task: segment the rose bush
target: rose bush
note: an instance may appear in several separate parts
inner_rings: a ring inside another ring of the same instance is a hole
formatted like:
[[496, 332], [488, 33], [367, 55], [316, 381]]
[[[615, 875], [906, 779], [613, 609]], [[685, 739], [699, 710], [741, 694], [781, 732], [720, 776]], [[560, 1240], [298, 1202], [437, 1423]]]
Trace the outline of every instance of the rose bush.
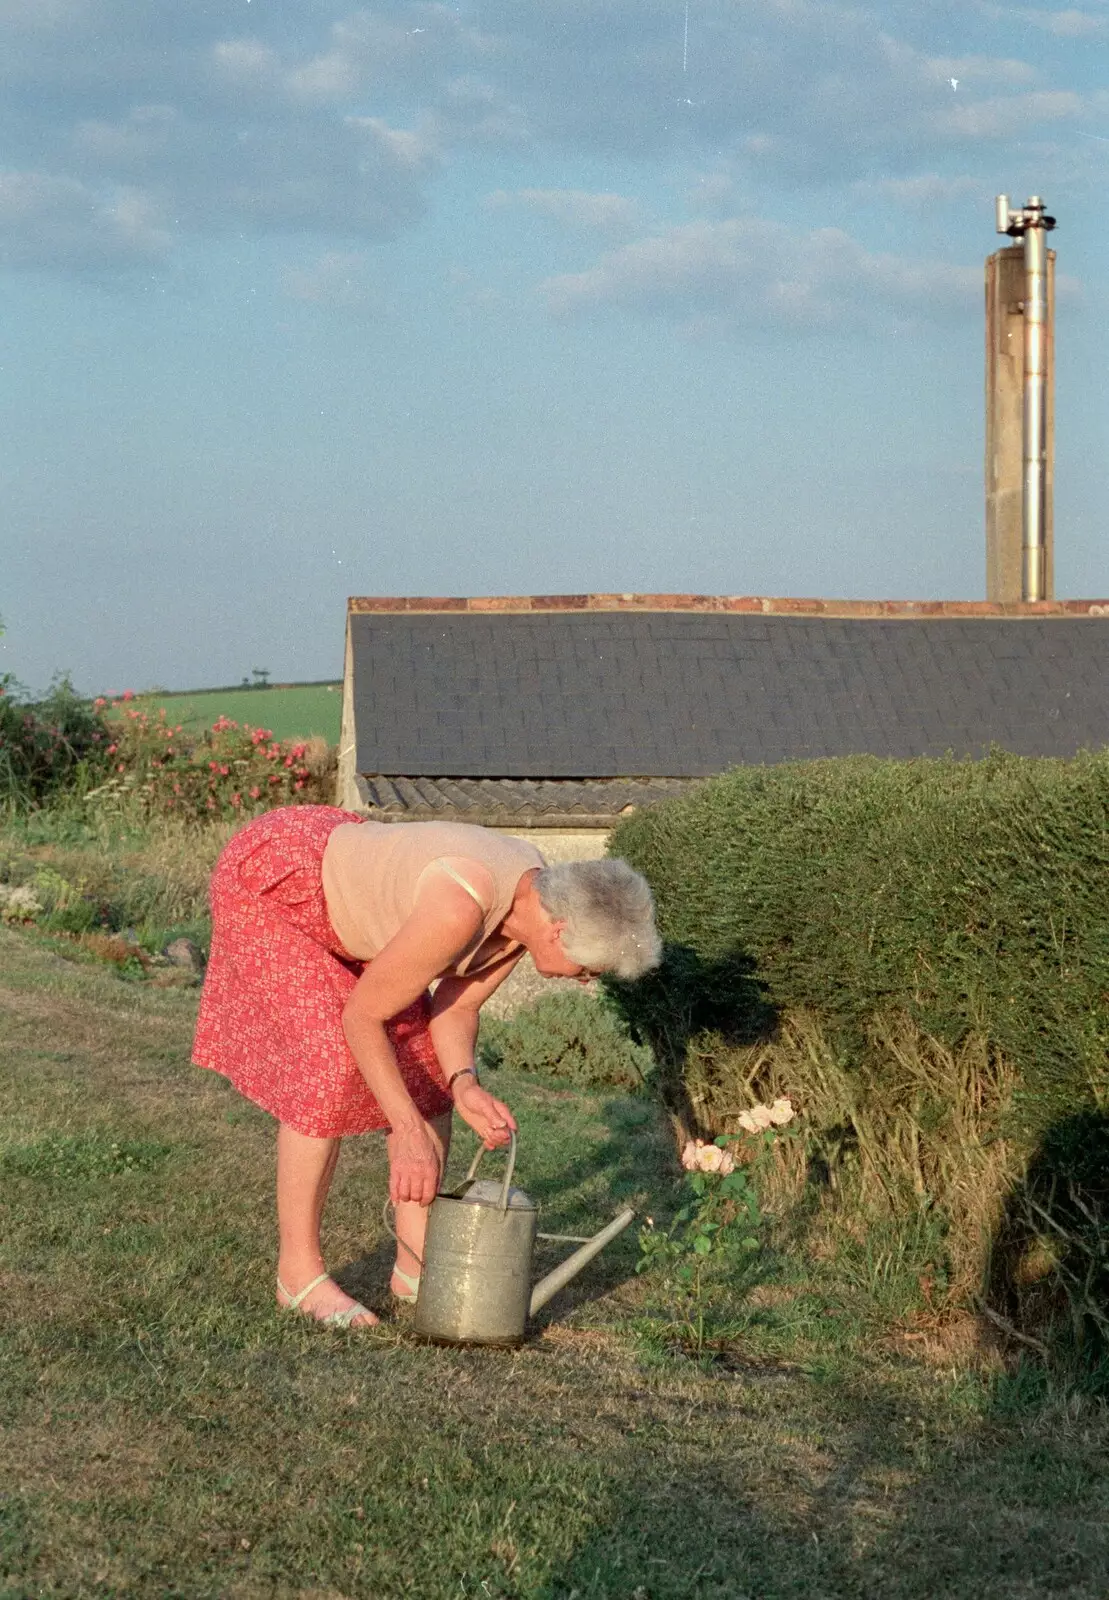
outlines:
[[200, 735], [168, 720], [164, 706], [155, 715], [135, 703], [135, 695], [129, 690], [114, 700], [99, 699], [93, 703], [110, 735], [106, 750], [110, 766], [110, 780], [90, 795], [91, 800], [134, 799], [150, 814], [170, 814], [203, 821], [252, 816], [282, 804], [331, 802], [331, 772], [327, 749], [322, 740], [277, 740], [269, 730], [241, 724], [223, 715]]
[[[697, 1355], [703, 1352], [705, 1344], [705, 1318], [708, 1280], [712, 1269], [730, 1270], [733, 1280], [759, 1249], [762, 1218], [757, 1195], [746, 1168], [760, 1148], [767, 1149], [796, 1113], [791, 1101], [783, 1096], [769, 1106], [757, 1105], [737, 1118], [744, 1132], [736, 1136], [722, 1135], [710, 1143], [697, 1138], [687, 1141], [680, 1156], [690, 1197], [666, 1229], [656, 1228], [651, 1218], [640, 1232], [639, 1273], [658, 1266], [683, 1312], [685, 1332]], [[739, 1159], [727, 1147], [737, 1144]]]

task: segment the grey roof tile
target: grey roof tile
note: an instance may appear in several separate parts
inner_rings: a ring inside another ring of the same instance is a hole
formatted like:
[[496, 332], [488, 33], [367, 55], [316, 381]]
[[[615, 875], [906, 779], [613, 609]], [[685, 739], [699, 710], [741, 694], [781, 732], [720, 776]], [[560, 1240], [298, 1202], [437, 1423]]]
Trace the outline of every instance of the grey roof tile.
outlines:
[[546, 781], [423, 777], [416, 780], [372, 774], [361, 779], [368, 816], [382, 820], [433, 820], [448, 814], [469, 821], [506, 826], [537, 828], [573, 825], [610, 825], [627, 810], [655, 804], [688, 793], [696, 780], [636, 779], [581, 782], [570, 780]]
[[930, 751], [978, 754], [993, 743], [1027, 754], [1066, 754], [1109, 742], [1109, 618], [856, 619], [737, 614], [587, 612], [514, 614], [352, 613], [357, 761], [359, 772], [533, 780], [703, 776], [737, 762], [768, 762], [814, 753], [910, 755]]

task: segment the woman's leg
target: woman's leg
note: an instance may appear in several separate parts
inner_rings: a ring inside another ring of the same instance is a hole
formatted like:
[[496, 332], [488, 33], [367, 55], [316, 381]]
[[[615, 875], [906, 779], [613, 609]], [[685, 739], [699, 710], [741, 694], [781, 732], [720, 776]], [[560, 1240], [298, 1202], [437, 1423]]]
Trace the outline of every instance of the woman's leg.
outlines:
[[[429, 1208], [410, 1202], [402, 1202], [396, 1206], [395, 1224], [398, 1240], [398, 1247], [391, 1287], [394, 1293], [401, 1297], [409, 1297], [412, 1291], [397, 1274], [398, 1268], [412, 1278], [420, 1274]], [[452, 1113], [448, 1111], [428, 1123], [440, 1153], [440, 1173], [444, 1172], [450, 1145]]]
[[[278, 1303], [285, 1304], [325, 1270], [320, 1243], [321, 1219], [339, 1154], [341, 1139], [316, 1138], [299, 1133], [285, 1123], [279, 1123], [277, 1141], [277, 1208], [279, 1232]], [[309, 1315], [321, 1319], [356, 1303], [329, 1278], [309, 1294], [300, 1306]], [[370, 1312], [358, 1317], [352, 1325], [368, 1325], [379, 1320]]]

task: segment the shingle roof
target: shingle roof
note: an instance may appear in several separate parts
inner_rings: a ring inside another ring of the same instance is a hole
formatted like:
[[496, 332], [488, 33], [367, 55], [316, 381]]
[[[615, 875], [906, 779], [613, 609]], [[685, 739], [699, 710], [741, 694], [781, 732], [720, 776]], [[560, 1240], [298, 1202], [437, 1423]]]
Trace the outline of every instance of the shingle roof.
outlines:
[[504, 780], [569, 780], [604, 779], [701, 777], [732, 765], [859, 753], [893, 756], [980, 755], [993, 743], [1022, 754], [1067, 756], [1109, 742], [1109, 622], [1103, 602], [1013, 612], [969, 606], [957, 614], [921, 615], [922, 608], [869, 617], [767, 613], [711, 600], [677, 609], [593, 608], [576, 596], [569, 605], [524, 611], [445, 602], [352, 602], [350, 615], [357, 770], [363, 775]]
[[366, 775], [360, 787], [368, 813], [383, 820], [433, 820], [451, 818], [516, 828], [572, 827], [609, 827], [626, 811], [685, 794], [696, 780], [670, 779], [561, 780], [541, 781]]

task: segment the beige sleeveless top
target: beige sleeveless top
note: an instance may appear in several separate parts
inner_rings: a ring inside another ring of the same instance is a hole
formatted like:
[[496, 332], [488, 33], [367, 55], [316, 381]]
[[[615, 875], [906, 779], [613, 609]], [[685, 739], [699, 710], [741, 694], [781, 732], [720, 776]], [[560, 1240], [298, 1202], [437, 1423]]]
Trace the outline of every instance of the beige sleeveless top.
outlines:
[[[483, 924], [451, 969], [458, 975], [471, 975], [521, 947], [495, 934], [510, 908], [520, 879], [527, 871], [547, 865], [539, 851], [527, 842], [468, 824], [424, 822], [386, 824], [369, 821], [338, 825], [329, 836], [323, 857], [322, 880], [329, 919], [345, 950], [358, 960], [372, 960], [398, 931], [412, 912], [422, 875], [437, 862], [446, 861], [445, 871], [471, 893], [483, 912]], [[457, 857], [477, 861], [487, 869], [493, 881], [493, 904], [485, 905], [486, 891], [480, 895], [457, 871]]]

